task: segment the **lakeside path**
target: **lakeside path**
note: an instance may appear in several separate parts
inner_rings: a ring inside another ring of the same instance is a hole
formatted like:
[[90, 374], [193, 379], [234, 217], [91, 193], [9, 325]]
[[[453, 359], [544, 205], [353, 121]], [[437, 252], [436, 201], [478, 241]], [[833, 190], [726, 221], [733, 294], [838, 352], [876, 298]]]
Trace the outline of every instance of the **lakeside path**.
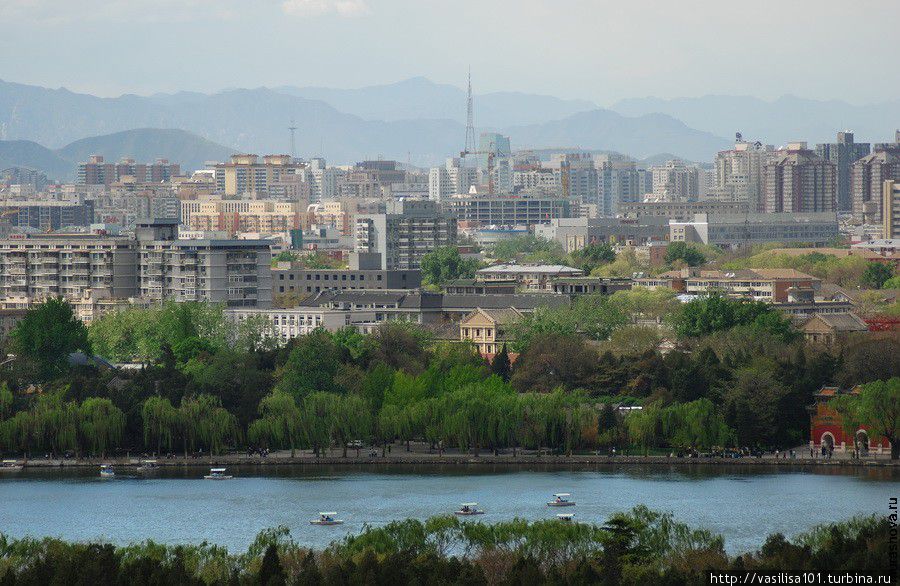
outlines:
[[495, 455], [490, 451], [483, 452], [477, 457], [455, 451], [446, 451], [440, 456], [437, 451], [429, 452], [426, 446], [415, 446], [408, 453], [403, 446], [395, 444], [390, 452], [383, 457], [380, 450], [373, 456], [367, 448], [358, 453], [352, 448], [344, 458], [340, 449], [331, 449], [328, 454], [317, 458], [308, 450], [298, 450], [292, 459], [289, 451], [272, 452], [266, 456], [249, 455], [245, 453], [221, 455], [212, 457], [205, 455], [185, 458], [181, 455], [156, 457], [146, 454], [130, 454], [88, 459], [18, 458], [28, 468], [63, 468], [96, 467], [103, 463], [124, 466], [138, 465], [143, 459], [155, 459], [159, 467], [260, 466], [330, 466], [395, 467], [414, 468], [418, 466], [559, 466], [587, 467], [601, 465], [644, 466], [780, 466], [805, 468], [900, 467], [900, 461], [891, 461], [888, 454], [873, 455], [855, 460], [848, 454], [835, 453], [832, 459], [810, 458], [808, 449], [804, 452], [795, 449], [796, 458], [766, 454], [760, 457], [725, 458], [715, 457], [673, 457], [662, 455], [645, 456], [641, 455], [576, 454], [569, 456], [520, 452], [514, 457], [511, 452]]

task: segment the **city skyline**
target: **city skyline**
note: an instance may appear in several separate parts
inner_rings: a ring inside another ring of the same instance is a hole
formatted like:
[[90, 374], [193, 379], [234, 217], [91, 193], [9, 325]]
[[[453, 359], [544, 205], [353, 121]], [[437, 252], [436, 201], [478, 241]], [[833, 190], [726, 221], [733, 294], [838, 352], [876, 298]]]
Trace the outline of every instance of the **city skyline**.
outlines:
[[[889, 100], [900, 88], [900, 81], [882, 78], [880, 59], [862, 59], [832, 39], [846, 37], [847, 30], [865, 30], [870, 38], [886, 38], [900, 9], [896, 4], [874, 0], [850, 14], [837, 2], [760, 3], [757, 10], [730, 14], [715, 10], [715, 3], [702, 0], [670, 6], [637, 1], [626, 5], [569, 0], [551, 5], [538, 2], [495, 2], [483, 7], [467, 0], [454, 4], [450, 15], [446, 6], [395, 0], [273, 0], [250, 5], [233, 1], [193, 0], [189, 2], [12, 0], [0, 7], [0, 18], [13, 24], [0, 41], [0, 79], [107, 96], [185, 91], [217, 92], [228, 88], [291, 85], [306, 87], [358, 88], [421, 76], [461, 88], [467, 66], [473, 67], [479, 92], [520, 91], [590, 101], [604, 107], [626, 98], [650, 96], [669, 98], [714, 95], [749, 95], [769, 100], [788, 95], [864, 104]], [[814, 14], [816, 27], [803, 26]]]

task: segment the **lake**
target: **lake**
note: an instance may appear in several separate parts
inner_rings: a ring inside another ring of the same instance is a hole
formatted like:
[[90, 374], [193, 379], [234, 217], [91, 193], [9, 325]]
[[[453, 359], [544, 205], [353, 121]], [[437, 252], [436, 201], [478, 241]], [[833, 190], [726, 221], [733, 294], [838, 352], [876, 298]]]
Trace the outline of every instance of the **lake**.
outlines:
[[[643, 504], [655, 510], [672, 512], [677, 520], [724, 535], [729, 553], [755, 550], [769, 533], [782, 532], [790, 537], [821, 523], [843, 520], [857, 514], [887, 514], [888, 498], [900, 492], [900, 472], [892, 468], [853, 469], [746, 466], [594, 466], [586, 468], [521, 467], [410, 467], [253, 466], [228, 468], [234, 480], [203, 481], [204, 468], [160, 469], [143, 478], [126, 468], [119, 468], [115, 479], [100, 479], [95, 469], [33, 469], [0, 475], [0, 532], [13, 536], [53, 536], [71, 540], [104, 540], [119, 544], [150, 539], [166, 543], [195, 543], [205, 540], [241, 552], [262, 528], [288, 525], [296, 542], [319, 548], [368, 524], [377, 526], [398, 519], [451, 513], [463, 501], [477, 501], [487, 513], [477, 519], [484, 522], [514, 518], [547, 519], [561, 511], [544, 505], [554, 492], [569, 492], [578, 505], [563, 510], [575, 513], [577, 521], [602, 523], [613, 513]], [[316, 527], [307, 523], [321, 511], [336, 511], [345, 524], [337, 527]]]

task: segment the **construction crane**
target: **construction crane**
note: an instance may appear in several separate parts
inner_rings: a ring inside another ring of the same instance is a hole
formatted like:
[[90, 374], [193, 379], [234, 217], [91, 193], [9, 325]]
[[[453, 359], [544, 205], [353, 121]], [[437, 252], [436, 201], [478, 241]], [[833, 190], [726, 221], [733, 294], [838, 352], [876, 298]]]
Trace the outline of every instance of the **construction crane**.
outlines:
[[475, 139], [474, 110], [471, 77], [471, 68], [469, 68], [467, 90], [467, 121], [465, 143], [464, 150], [460, 152], [460, 159], [464, 159], [470, 155], [487, 155], [488, 190], [490, 194], [494, 194], [494, 160], [496, 147], [492, 140], [489, 151], [477, 150]]
[[483, 150], [476, 150], [472, 151], [468, 150], [460, 151], [460, 158], [463, 159], [470, 155], [487, 155], [487, 161], [488, 187], [488, 193], [492, 195], [495, 191], [494, 182], [494, 161], [496, 154], [493, 150], [481, 151]]

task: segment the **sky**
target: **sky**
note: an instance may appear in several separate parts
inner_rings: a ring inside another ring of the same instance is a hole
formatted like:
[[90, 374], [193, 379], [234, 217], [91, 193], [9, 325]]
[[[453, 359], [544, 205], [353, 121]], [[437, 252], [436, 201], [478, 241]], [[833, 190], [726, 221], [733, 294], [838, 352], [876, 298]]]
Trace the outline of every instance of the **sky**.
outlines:
[[861, 105], [900, 97], [900, 78], [894, 68], [900, 0], [755, 0], [746, 4], [714, 0], [39, 0], [0, 0], [0, 79], [107, 96], [182, 91], [213, 92], [228, 88], [290, 85], [350, 88], [388, 83], [418, 76], [463, 87], [470, 64], [476, 92], [517, 91], [586, 99], [605, 106], [623, 98], [653, 96], [667, 98], [713, 94], [749, 95], [770, 99], [787, 94], [816, 99], [841, 99]]

